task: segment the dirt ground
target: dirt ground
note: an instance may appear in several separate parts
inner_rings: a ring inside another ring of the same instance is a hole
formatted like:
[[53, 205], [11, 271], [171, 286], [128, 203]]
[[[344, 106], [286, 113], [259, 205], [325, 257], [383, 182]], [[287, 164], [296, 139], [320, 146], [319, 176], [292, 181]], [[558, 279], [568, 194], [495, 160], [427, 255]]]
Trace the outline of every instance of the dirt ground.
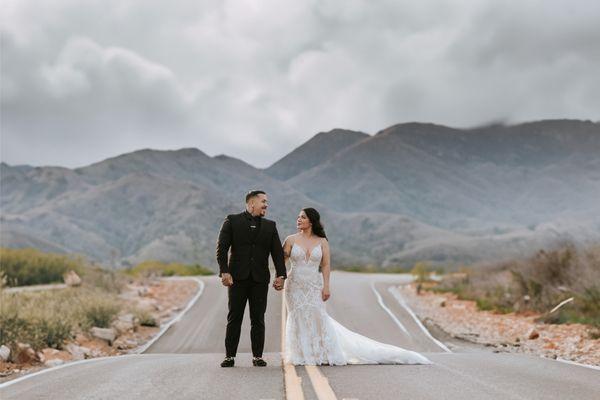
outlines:
[[424, 290], [417, 296], [415, 284], [399, 286], [399, 291], [408, 304], [421, 319], [428, 320], [450, 335], [454, 337], [489, 346], [494, 346], [503, 351], [530, 353], [551, 358], [559, 358], [589, 365], [600, 366], [600, 339], [594, 339], [598, 333], [597, 328], [581, 324], [546, 324], [533, 321], [541, 315], [532, 312], [517, 314], [513, 313], [502, 314], [478, 310], [475, 301], [458, 300], [454, 293], [436, 293]]

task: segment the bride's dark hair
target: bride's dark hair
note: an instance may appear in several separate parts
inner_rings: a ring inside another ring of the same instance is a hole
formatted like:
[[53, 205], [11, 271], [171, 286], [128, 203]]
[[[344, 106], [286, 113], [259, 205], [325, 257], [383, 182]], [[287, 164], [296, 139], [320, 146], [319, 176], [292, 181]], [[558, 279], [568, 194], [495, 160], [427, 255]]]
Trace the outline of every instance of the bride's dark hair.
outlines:
[[312, 232], [316, 235], [320, 237], [327, 238], [325, 231], [320, 220], [320, 215], [318, 211], [313, 208], [309, 207], [301, 209], [304, 211], [312, 225]]

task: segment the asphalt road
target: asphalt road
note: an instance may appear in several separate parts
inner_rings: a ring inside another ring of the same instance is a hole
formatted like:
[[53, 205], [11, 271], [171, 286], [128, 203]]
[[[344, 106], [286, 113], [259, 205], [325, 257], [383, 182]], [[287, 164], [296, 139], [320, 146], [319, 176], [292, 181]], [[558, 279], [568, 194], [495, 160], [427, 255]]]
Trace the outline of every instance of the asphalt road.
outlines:
[[[489, 349], [450, 339], [435, 331], [431, 338], [389, 288], [409, 280], [408, 276], [399, 275], [334, 272], [331, 279], [332, 295], [326, 306], [330, 315], [348, 328], [377, 340], [421, 352], [433, 361], [434, 365], [354, 365], [348, 366], [296, 367], [290, 370], [300, 378], [299, 389], [305, 399], [521, 399], [600, 399], [600, 371], [584, 367], [528, 355], [493, 352]], [[222, 369], [219, 364], [224, 355], [224, 338], [227, 304], [226, 290], [217, 277], [202, 277], [205, 287], [197, 302], [155, 342], [144, 353], [84, 361], [48, 370], [0, 386], [0, 399], [172, 399], [283, 399], [292, 395], [293, 386], [285, 387], [280, 354], [281, 349], [282, 293], [270, 288], [266, 322], [267, 329], [265, 352], [268, 367], [252, 367], [249, 334], [249, 318], [247, 309], [235, 368]], [[315, 374], [327, 379], [316, 381]]]

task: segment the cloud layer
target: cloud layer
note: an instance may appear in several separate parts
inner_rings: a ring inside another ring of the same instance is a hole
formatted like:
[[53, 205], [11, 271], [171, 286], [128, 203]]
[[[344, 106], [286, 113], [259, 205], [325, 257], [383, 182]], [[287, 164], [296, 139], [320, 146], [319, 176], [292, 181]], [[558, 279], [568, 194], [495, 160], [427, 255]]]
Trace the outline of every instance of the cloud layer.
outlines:
[[1, 64], [2, 160], [14, 164], [81, 166], [134, 149], [197, 147], [211, 155], [223, 153], [244, 159], [257, 167], [266, 167], [316, 133], [338, 127], [373, 133], [394, 123], [413, 121], [434, 122], [463, 128], [493, 121], [514, 122], [545, 118], [600, 119], [600, 29], [600, 3], [593, 1], [527, 1], [517, 2], [477, 1], [282, 1], [173, 1], [168, 4], [158, 1], [56, 1], [8, 0], [3, 2], [1, 16], [2, 52]]

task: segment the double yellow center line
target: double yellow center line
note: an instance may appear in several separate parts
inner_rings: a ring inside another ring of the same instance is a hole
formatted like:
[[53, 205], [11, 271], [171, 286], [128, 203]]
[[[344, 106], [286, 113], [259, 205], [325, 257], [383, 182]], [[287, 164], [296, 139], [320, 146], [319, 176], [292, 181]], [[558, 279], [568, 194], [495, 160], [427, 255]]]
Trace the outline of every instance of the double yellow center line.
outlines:
[[[287, 310], [285, 304], [285, 287], [282, 291], [282, 308], [281, 313], [282, 317], [281, 326], [281, 354], [284, 373], [284, 380], [286, 400], [304, 400], [304, 394], [302, 390], [302, 379], [297, 374], [294, 365], [285, 362], [284, 358], [285, 352], [285, 333], [287, 314]], [[307, 365], [305, 367], [314, 390], [319, 400], [337, 400], [337, 397], [329, 384], [328, 380], [321, 372], [317, 366], [311, 366]]]

